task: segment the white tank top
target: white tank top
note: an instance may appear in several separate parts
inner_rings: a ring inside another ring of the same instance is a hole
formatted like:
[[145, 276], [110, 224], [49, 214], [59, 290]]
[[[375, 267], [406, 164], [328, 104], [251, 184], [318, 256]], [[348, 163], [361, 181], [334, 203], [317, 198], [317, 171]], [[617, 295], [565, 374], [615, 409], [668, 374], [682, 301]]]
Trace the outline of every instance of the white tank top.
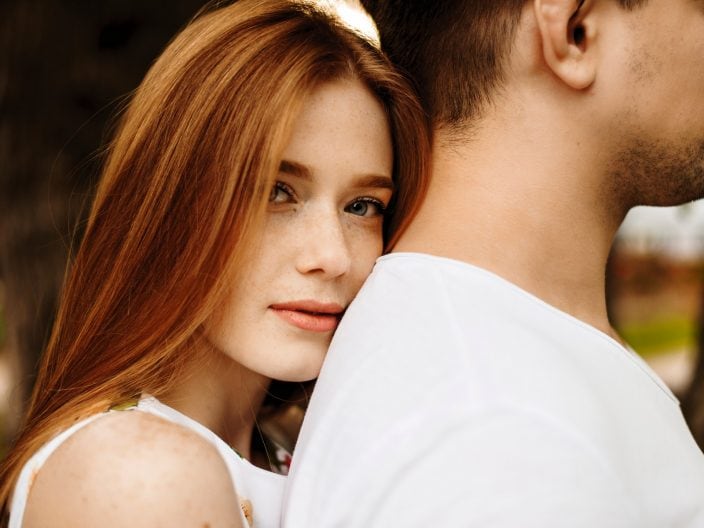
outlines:
[[240, 501], [240, 513], [243, 526], [252, 526], [256, 528], [279, 528], [285, 480], [286, 476], [259, 468], [240, 456], [217, 435], [201, 424], [150, 396], [143, 396], [136, 405], [128, 409], [115, 409], [91, 416], [73, 425], [49, 441], [32, 456], [23, 467], [16, 484], [11, 502], [8, 528], [21, 528], [28, 496], [34, 479], [43, 465], [57, 448], [74, 433], [101, 417], [113, 412], [124, 410], [131, 410], [149, 413], [185, 427], [195, 432], [214, 446], [220, 454], [226, 465], [237, 490]]

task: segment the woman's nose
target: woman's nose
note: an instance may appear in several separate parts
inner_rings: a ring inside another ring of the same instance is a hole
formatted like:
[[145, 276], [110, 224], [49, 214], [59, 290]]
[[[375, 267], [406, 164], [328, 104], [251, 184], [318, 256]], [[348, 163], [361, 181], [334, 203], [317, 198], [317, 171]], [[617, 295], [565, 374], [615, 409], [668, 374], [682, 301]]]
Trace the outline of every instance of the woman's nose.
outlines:
[[296, 265], [297, 271], [304, 274], [313, 273], [318, 273], [332, 279], [343, 275], [350, 271], [351, 263], [351, 256], [343, 225], [337, 213], [330, 213], [322, 217], [318, 215], [310, 218], [304, 227], [301, 236], [301, 243]]

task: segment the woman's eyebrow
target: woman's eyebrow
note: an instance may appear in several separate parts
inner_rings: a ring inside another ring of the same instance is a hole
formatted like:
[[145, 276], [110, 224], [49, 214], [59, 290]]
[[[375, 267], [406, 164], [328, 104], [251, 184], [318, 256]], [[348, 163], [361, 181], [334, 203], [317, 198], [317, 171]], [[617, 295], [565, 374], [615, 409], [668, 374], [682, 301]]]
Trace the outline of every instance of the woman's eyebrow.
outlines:
[[393, 191], [395, 187], [393, 180], [389, 176], [373, 175], [366, 175], [361, 177], [355, 181], [354, 186], [358, 188], [377, 188], [388, 189]]
[[309, 180], [312, 179], [311, 171], [305, 166], [298, 163], [286, 160], [282, 160], [280, 164], [279, 171], [283, 173]]
[[[394, 190], [395, 186], [391, 177], [387, 176], [372, 174], [362, 175], [353, 182], [353, 187], [358, 188], [380, 188]], [[312, 179], [311, 171], [304, 165], [288, 160], [282, 160], [279, 169], [280, 172], [304, 179], [308, 180]]]

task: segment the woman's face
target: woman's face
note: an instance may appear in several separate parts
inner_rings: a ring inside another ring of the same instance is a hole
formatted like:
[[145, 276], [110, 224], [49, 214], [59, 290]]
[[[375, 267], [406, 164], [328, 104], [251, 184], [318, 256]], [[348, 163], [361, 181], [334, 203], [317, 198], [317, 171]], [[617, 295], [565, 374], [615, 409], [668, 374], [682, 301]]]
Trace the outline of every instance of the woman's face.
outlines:
[[266, 221], [254, 255], [222, 307], [206, 325], [206, 336], [214, 346], [249, 369], [270, 378], [291, 381], [309, 380], [317, 376], [333, 333], [342, 314], [370, 272], [376, 258], [381, 254], [383, 213], [391, 198], [393, 153], [390, 130], [383, 107], [365, 86], [356, 80], [340, 80], [322, 85], [311, 93], [295, 123], [291, 139], [284, 152], [276, 183], [271, 192]]

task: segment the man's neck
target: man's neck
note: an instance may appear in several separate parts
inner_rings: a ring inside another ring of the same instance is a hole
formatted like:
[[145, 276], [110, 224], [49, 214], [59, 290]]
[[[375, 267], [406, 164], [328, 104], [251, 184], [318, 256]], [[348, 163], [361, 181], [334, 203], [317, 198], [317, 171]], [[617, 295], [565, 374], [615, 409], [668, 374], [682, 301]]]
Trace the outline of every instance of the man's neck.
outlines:
[[470, 142], [449, 147], [441, 131], [436, 136], [431, 187], [419, 213], [393, 250], [429, 253], [468, 262], [493, 272], [558, 308], [615, 337], [608, 320], [605, 299], [605, 266], [613, 237], [625, 213], [616, 206], [614, 197], [593, 175], [601, 169], [578, 138], [568, 141], [562, 134], [542, 135], [519, 125], [515, 127], [483, 127]]

